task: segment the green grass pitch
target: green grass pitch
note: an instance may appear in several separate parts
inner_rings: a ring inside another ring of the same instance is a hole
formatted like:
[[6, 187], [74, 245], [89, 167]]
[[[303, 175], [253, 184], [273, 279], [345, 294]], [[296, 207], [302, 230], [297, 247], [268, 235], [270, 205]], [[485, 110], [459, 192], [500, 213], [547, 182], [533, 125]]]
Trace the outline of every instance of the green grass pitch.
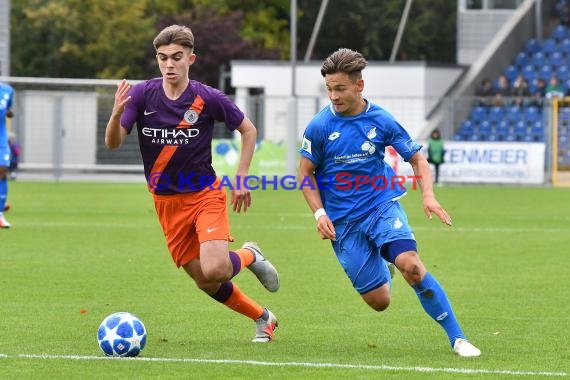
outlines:
[[[439, 201], [452, 214], [454, 225], [450, 229], [436, 220], [429, 221], [422, 212], [420, 192], [412, 190], [402, 201], [415, 231], [424, 263], [446, 289], [464, 332], [484, 352], [480, 358], [459, 358], [453, 354], [440, 327], [425, 314], [415, 295], [398, 273], [394, 281], [392, 304], [383, 314], [370, 310], [350, 286], [327, 241], [321, 241], [315, 231], [315, 223], [299, 191], [253, 191], [253, 207], [244, 215], [231, 214], [234, 248], [246, 240], [257, 240], [281, 274], [282, 288], [275, 294], [268, 293], [246, 269], [235, 280], [246, 293], [273, 311], [281, 323], [271, 344], [250, 344], [254, 331], [253, 322], [219, 305], [197, 289], [189, 277], [171, 263], [145, 184], [14, 182], [10, 183], [10, 200], [14, 208], [6, 215], [14, 227], [0, 232], [0, 379], [53, 379], [58, 378], [215, 379], [296, 378], [319, 379], [352, 378], [452, 379], [563, 378], [570, 376], [568, 281], [570, 277], [570, 189], [448, 186], [436, 189]], [[148, 327], [148, 343], [138, 359], [105, 359], [97, 346], [96, 329], [105, 316], [118, 310], [136, 313]]]

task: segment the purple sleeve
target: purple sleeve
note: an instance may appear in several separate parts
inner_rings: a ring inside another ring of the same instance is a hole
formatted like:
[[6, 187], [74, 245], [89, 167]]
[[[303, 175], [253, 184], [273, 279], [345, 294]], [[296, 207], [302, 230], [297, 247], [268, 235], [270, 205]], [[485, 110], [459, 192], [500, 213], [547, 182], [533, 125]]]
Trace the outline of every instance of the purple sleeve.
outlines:
[[225, 122], [226, 126], [232, 131], [238, 128], [244, 119], [245, 115], [235, 104], [229, 97], [222, 92], [216, 89], [211, 89], [212, 102], [206, 102], [211, 108], [210, 110], [213, 117], [216, 121]]
[[121, 126], [128, 130], [129, 135], [134, 125], [137, 120], [139, 115], [143, 111], [139, 111], [145, 107], [144, 84], [147, 82], [142, 82], [132, 87], [129, 93], [131, 100], [127, 104], [121, 118], [120, 122]]

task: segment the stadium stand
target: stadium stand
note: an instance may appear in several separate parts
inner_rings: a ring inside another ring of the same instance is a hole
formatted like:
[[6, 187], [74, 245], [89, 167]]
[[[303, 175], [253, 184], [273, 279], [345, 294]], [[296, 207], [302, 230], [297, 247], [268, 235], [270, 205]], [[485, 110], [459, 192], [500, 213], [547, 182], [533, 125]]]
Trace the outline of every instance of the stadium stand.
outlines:
[[[500, 105], [490, 102], [485, 103], [478, 100], [474, 105], [468, 117], [458, 127], [453, 137], [454, 141], [494, 141], [545, 142], [545, 126], [547, 122], [549, 103], [529, 97], [522, 103], [516, 101], [515, 97], [508, 98]], [[503, 69], [502, 74], [509, 80], [512, 89], [519, 74], [526, 80], [531, 94], [539, 91], [539, 81], [548, 83], [553, 76], [557, 77], [564, 90], [566, 96], [570, 96], [570, 72], [568, 68], [570, 61], [570, 25], [566, 25], [562, 21], [554, 27], [549, 35], [541, 41], [535, 38], [529, 39], [518, 53], [513, 57], [512, 62]], [[570, 126], [570, 106], [565, 106], [560, 108], [558, 135], [560, 148], [568, 145]], [[492, 80], [494, 87], [494, 94], [498, 93], [498, 78]], [[565, 155], [564, 164], [570, 165], [570, 153]]]

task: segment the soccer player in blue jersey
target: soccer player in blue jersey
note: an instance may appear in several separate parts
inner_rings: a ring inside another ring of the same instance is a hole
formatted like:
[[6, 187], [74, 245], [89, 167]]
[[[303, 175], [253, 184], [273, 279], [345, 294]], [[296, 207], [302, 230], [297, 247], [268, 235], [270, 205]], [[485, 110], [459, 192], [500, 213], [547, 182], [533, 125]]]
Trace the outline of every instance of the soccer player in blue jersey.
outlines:
[[390, 304], [390, 274], [386, 262], [393, 263], [416, 293], [423, 308], [447, 333], [452, 348], [460, 357], [480, 356], [480, 350], [467, 340], [456, 318], [444, 289], [427, 270], [418, 256], [416, 242], [405, 213], [398, 200], [407, 193], [400, 178], [384, 160], [385, 147], [391, 146], [411, 165], [422, 190], [424, 212], [430, 220], [434, 214], [444, 223], [451, 226], [451, 218], [435, 198], [430, 167], [420, 150], [421, 146], [414, 141], [400, 124], [386, 111], [363, 97], [364, 82], [361, 73], [368, 63], [360, 53], [349, 49], [339, 49], [323, 61], [321, 69], [331, 104], [322, 110], [311, 120], [304, 133], [299, 172], [302, 179], [310, 178], [313, 186], [302, 186], [303, 194], [317, 221], [317, 229], [322, 239], [330, 239], [336, 256], [356, 290], [370, 307], [377, 311], [384, 311]]
[[3, 214], [4, 210], [7, 210], [6, 203], [8, 192], [8, 177], [11, 158], [10, 154], [9, 133], [7, 125], [7, 118], [13, 117], [13, 111], [12, 111], [14, 91], [12, 87], [6, 83], [0, 82], [0, 229], [9, 228], [11, 225], [5, 218]]
[[115, 96], [114, 106], [106, 129], [105, 142], [108, 148], [115, 149], [121, 145], [136, 123], [139, 143], [145, 174], [167, 245], [175, 265], [184, 269], [200, 289], [217, 301], [255, 321], [256, 334], [252, 341], [264, 343], [272, 340], [277, 321], [273, 313], [244, 294], [232, 279], [245, 267], [249, 268], [269, 291], [274, 292], [279, 289], [279, 278], [276, 269], [264, 256], [256, 242], [247, 242], [234, 251], [229, 251], [230, 229], [225, 190], [212, 167], [212, 140], [215, 121], [224, 122], [229, 129], [241, 133], [242, 151], [232, 192], [231, 203], [235, 212], [246, 211], [251, 204], [250, 192], [243, 183], [236, 183], [247, 176], [256, 142], [256, 129], [252, 123], [226, 95], [219, 91], [189, 78], [189, 71], [196, 58], [194, 51], [194, 37], [189, 27], [171, 24], [160, 32], [153, 41], [161, 77], [145, 81], [132, 87], [124, 80], [119, 83]]

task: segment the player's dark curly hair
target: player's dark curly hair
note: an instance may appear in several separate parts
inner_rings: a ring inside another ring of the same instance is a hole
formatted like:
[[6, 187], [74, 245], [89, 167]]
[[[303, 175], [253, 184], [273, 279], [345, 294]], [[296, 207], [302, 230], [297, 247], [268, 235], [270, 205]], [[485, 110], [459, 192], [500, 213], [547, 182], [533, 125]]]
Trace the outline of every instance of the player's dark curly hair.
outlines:
[[329, 55], [323, 62], [321, 68], [321, 74], [324, 78], [328, 74], [334, 74], [340, 72], [348, 73], [352, 80], [361, 79], [362, 75], [361, 73], [368, 63], [361, 53], [347, 48], [341, 48]]
[[187, 47], [193, 50], [194, 46], [194, 37], [192, 32], [190, 28], [186, 26], [180, 25], [170, 25], [162, 30], [155, 38], [153, 41], [154, 48], [157, 49], [161, 46], [175, 44]]

